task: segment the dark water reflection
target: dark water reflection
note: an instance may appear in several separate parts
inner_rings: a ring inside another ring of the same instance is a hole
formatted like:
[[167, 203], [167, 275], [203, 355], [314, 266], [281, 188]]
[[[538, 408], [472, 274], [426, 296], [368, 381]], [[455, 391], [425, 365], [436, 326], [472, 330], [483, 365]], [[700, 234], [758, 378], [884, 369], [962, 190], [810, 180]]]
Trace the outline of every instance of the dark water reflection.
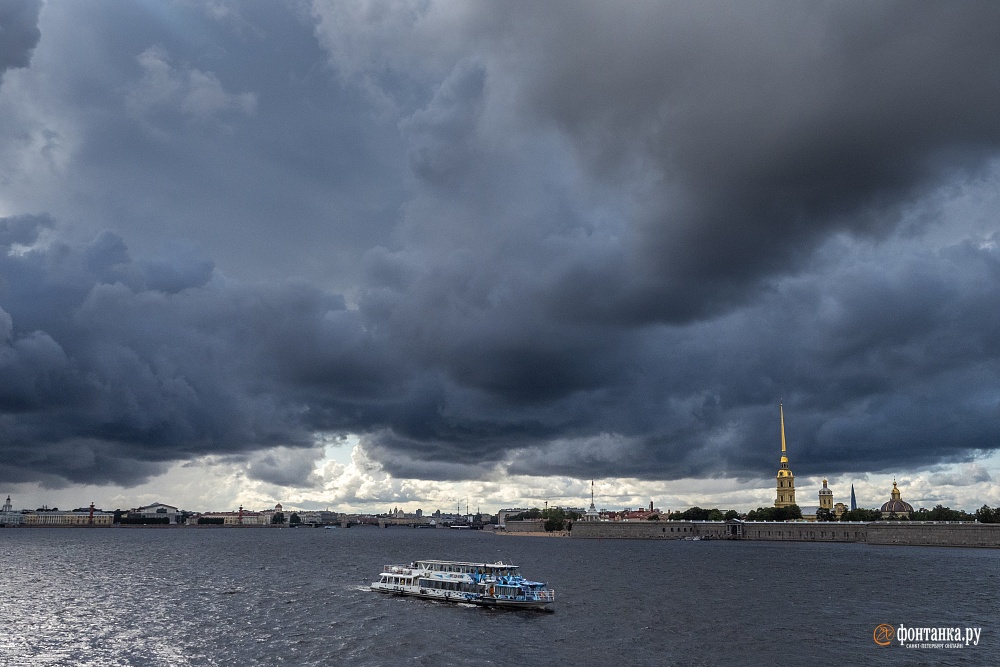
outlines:
[[[804, 543], [595, 541], [497, 536], [475, 532], [356, 528], [347, 530], [283, 529], [2, 529], [0, 537], [0, 665], [556, 665], [799, 665], [824, 660], [839, 664], [921, 664], [982, 665], [999, 663], [996, 588], [1000, 551]], [[417, 558], [514, 561], [528, 577], [548, 582], [557, 592], [556, 613], [509, 612], [377, 595], [365, 590], [383, 564]], [[980, 646], [961, 650], [880, 648], [872, 640], [872, 630], [878, 625], [983, 627]]]

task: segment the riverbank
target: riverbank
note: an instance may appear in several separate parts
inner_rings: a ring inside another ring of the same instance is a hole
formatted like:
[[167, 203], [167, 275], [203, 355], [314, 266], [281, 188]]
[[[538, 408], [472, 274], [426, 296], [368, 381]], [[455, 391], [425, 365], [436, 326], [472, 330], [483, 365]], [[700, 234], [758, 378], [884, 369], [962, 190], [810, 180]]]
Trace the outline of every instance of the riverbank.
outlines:
[[985, 524], [974, 522], [920, 522], [912, 521], [844, 522], [747, 522], [734, 520], [723, 522], [699, 521], [581, 522], [574, 523], [572, 533], [573, 538], [608, 539], [654, 539], [658, 540], [709, 539], [772, 541], [842, 542], [887, 545], [973, 547], [1000, 548], [1000, 524]]

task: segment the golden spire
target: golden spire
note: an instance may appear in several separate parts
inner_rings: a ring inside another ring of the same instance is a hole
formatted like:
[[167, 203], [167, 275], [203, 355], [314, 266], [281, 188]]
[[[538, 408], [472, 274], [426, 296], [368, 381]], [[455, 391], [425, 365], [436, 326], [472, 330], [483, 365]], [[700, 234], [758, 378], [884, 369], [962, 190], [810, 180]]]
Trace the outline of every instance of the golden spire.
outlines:
[[781, 426], [781, 435], [782, 453], [785, 454], [786, 452], [786, 442], [784, 426], [783, 417], [783, 407], [781, 403], [779, 403], [780, 418]]
[[794, 477], [789, 467], [787, 453], [787, 446], [784, 426], [783, 405], [780, 401], [779, 406], [782, 452], [781, 450], [780, 465], [776, 477], [777, 481], [775, 507], [786, 507], [795, 504]]

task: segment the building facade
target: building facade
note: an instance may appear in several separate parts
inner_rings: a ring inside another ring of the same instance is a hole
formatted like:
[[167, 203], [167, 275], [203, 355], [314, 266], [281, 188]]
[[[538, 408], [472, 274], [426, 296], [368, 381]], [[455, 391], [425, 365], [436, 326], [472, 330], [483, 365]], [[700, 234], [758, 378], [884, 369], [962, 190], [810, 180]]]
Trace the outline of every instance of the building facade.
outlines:
[[113, 525], [114, 519], [113, 513], [96, 510], [92, 504], [88, 511], [35, 511], [22, 514], [22, 525], [27, 526], [84, 526], [109, 527]]
[[133, 509], [129, 511], [129, 516], [160, 519], [165, 518], [169, 519], [169, 524], [174, 525], [180, 523], [181, 514], [180, 510], [176, 507], [160, 503], [154, 503], [150, 505]]
[[23, 516], [21, 512], [15, 512], [12, 507], [10, 495], [8, 495], [5, 503], [0, 511], [0, 526], [16, 526], [21, 525]]

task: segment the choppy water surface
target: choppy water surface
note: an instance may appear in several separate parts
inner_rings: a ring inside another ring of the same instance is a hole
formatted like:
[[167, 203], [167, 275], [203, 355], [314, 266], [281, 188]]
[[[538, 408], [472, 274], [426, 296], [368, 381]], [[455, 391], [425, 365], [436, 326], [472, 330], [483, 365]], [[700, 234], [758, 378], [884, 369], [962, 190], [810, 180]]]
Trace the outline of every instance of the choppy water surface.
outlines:
[[[996, 596], [1000, 551], [804, 543], [599, 541], [501, 536], [465, 531], [360, 528], [327, 530], [300, 529], [0, 529], [0, 665], [166, 665], [725, 665], [808, 664], [822, 658], [846, 664], [1000, 664], [1000, 608]], [[383, 565], [419, 558], [514, 561], [528, 577], [548, 582], [557, 592], [556, 613], [502, 611], [377, 595], [365, 589]], [[983, 628], [980, 646], [961, 650], [878, 648], [871, 636], [879, 623]]]

